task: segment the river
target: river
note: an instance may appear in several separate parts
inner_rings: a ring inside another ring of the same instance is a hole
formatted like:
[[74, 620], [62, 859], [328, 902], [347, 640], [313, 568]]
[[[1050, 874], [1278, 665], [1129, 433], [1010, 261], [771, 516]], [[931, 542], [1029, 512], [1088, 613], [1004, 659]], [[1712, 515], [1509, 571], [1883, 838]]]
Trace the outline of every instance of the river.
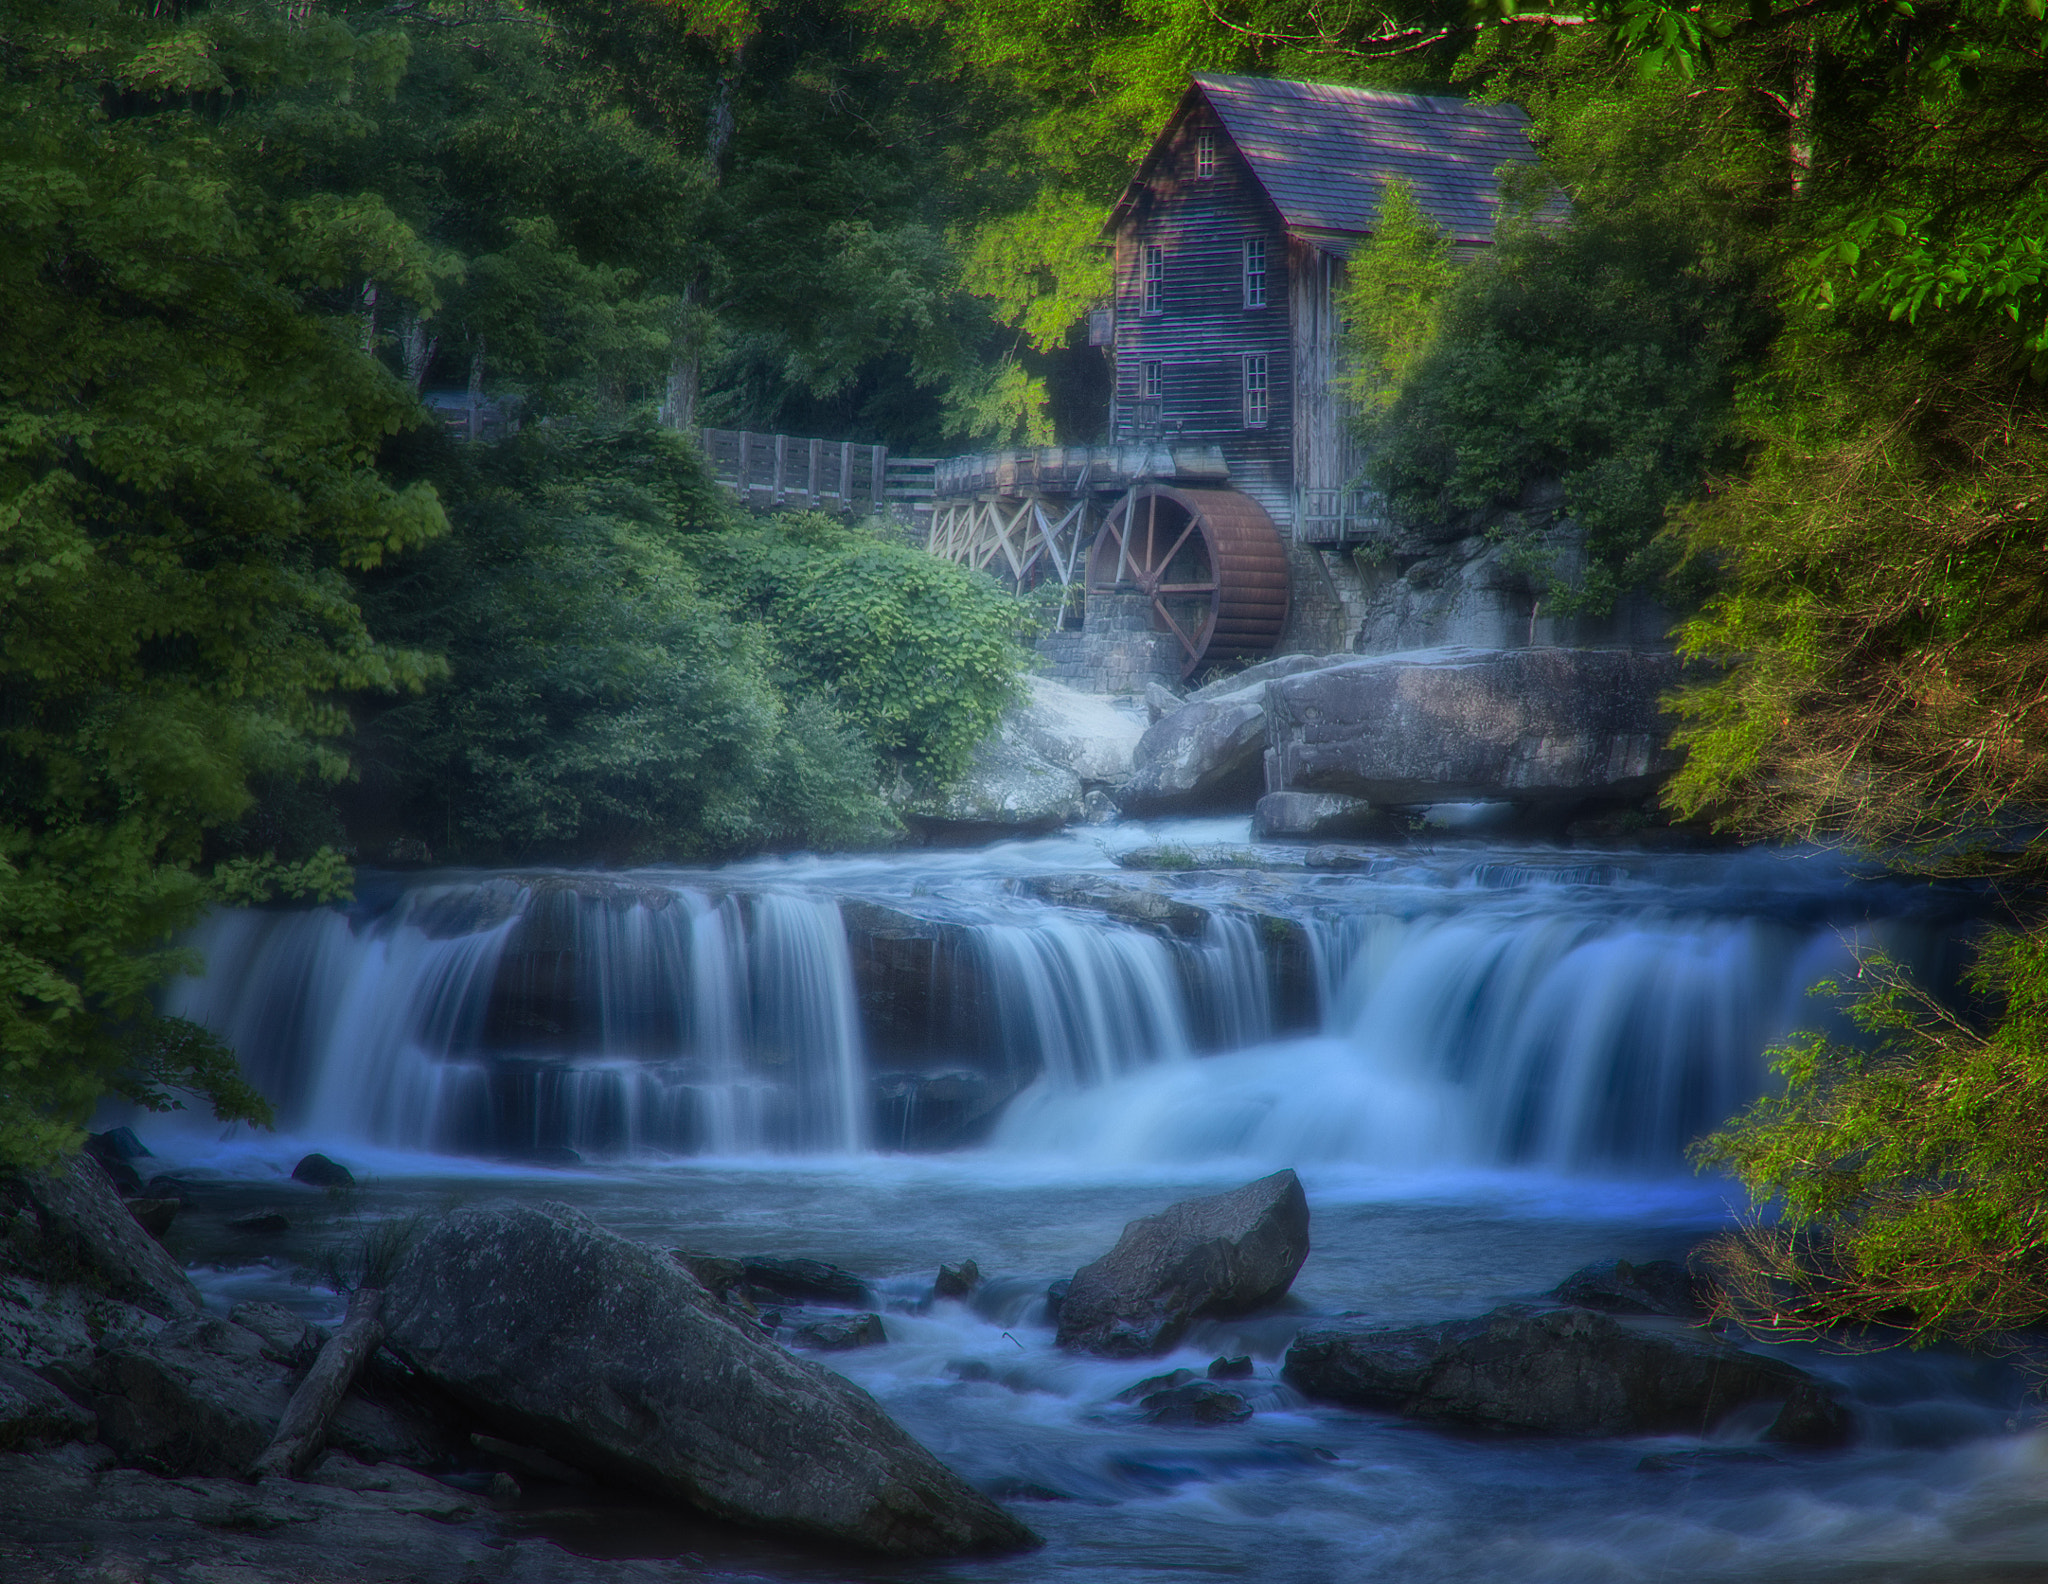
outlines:
[[[1823, 1454], [1762, 1447], [1746, 1422], [1701, 1438], [1574, 1442], [1475, 1438], [1306, 1403], [1276, 1379], [1288, 1338], [1309, 1317], [1356, 1310], [1396, 1323], [1462, 1316], [1539, 1294], [1592, 1260], [1676, 1257], [1734, 1217], [1740, 1195], [1686, 1165], [1687, 1141], [1765, 1088], [1764, 1046], [1824, 1012], [1805, 992], [1871, 945], [1945, 975], [1971, 901], [1800, 852], [1590, 853], [1447, 839], [1372, 852], [1350, 871], [1312, 871], [1279, 849], [1262, 866], [1147, 875], [1115, 863], [1130, 848], [1245, 841], [1242, 820], [1101, 828], [984, 849], [754, 862], [705, 871], [369, 875], [347, 909], [220, 915], [200, 935], [210, 972], [179, 987], [169, 1009], [219, 1028], [281, 1110], [277, 1134], [153, 1120], [142, 1125], [164, 1164], [222, 1182], [170, 1240], [216, 1302], [261, 1296], [331, 1315], [337, 1300], [302, 1272], [367, 1218], [501, 1195], [567, 1200], [623, 1234], [663, 1247], [821, 1257], [863, 1273], [879, 1291], [888, 1345], [829, 1358], [967, 1477], [1008, 1500], [1049, 1542], [1034, 1556], [912, 1569], [852, 1566], [570, 1490], [536, 1489], [508, 1524], [593, 1554], [694, 1557], [715, 1578], [1129, 1581], [1996, 1579], [2048, 1577], [2048, 1441], [2013, 1369], [1951, 1354], [1788, 1353], [1839, 1383], [1857, 1414], [1855, 1445]], [[1046, 1284], [1111, 1246], [1125, 1220], [1287, 1165], [1298, 1169], [1311, 1201], [1313, 1251], [1283, 1311], [1199, 1326], [1171, 1357], [1137, 1366], [1060, 1355], [1043, 1309]], [[1239, 1426], [1160, 1429], [1113, 1399], [1142, 1375], [1249, 1352], [1255, 1416]], [[230, 1212], [292, 1192], [279, 1179], [307, 1148], [345, 1160], [365, 1182], [353, 1199], [295, 1198], [293, 1235], [275, 1247], [223, 1229]], [[927, 1302], [936, 1265], [971, 1256], [989, 1277], [969, 1302]]]

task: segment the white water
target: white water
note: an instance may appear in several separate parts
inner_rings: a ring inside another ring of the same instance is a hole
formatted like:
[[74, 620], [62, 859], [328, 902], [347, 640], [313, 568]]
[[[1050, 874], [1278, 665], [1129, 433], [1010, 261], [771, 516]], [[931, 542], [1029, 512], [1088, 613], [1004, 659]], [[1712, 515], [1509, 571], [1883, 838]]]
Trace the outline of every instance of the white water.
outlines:
[[[1920, 896], [1789, 854], [1587, 861], [1544, 851], [1391, 852], [1361, 875], [1217, 874], [1156, 882], [1212, 914], [1199, 934], [1170, 938], [1020, 895], [1015, 882], [1054, 872], [1128, 881], [1091, 840], [1060, 838], [973, 853], [761, 862], [717, 872], [374, 881], [348, 912], [222, 915], [204, 934], [213, 969], [174, 1005], [228, 1033], [285, 1115], [286, 1137], [142, 1128], [170, 1166], [226, 1180], [222, 1208], [196, 1210], [172, 1231], [215, 1301], [330, 1302], [289, 1280], [303, 1253], [257, 1249], [221, 1224], [235, 1205], [280, 1203], [298, 1151], [328, 1149], [368, 1179], [358, 1211], [391, 1215], [483, 1191], [565, 1200], [651, 1246], [828, 1257], [876, 1282], [889, 1345], [829, 1359], [967, 1477], [1016, 1501], [1049, 1546], [1027, 1557], [946, 1565], [961, 1584], [1165, 1584], [1199, 1576], [1287, 1584], [2011, 1579], [2048, 1577], [2047, 1444], [2007, 1372], [1956, 1357], [1802, 1358], [1836, 1380], [1857, 1413], [1858, 1444], [1826, 1455], [1756, 1449], [1737, 1425], [1704, 1439], [1491, 1442], [1305, 1403], [1277, 1379], [1281, 1354], [1304, 1317], [1352, 1310], [1407, 1324], [1531, 1298], [1592, 1259], [1676, 1257], [1729, 1219], [1727, 1187], [1689, 1174], [1683, 1145], [1764, 1087], [1763, 1047], [1817, 1011], [1804, 992], [1865, 940], [1938, 968], [1949, 917]], [[1300, 1167], [1312, 1206], [1314, 1251], [1280, 1312], [1199, 1326], [1172, 1357], [1130, 1365], [1062, 1355], [1044, 1318], [1045, 1284], [1108, 1248], [1126, 1220], [1281, 1164]], [[881, 904], [959, 931], [933, 973], [981, 985], [924, 1066], [1038, 1074], [974, 1148], [911, 1156], [876, 1148], [867, 1088], [890, 1054], [842, 927], [841, 899]], [[602, 1553], [691, 1557], [691, 1573], [737, 1581], [895, 1578], [573, 1501], [517, 1522]], [[1234, 1427], [1167, 1430], [1113, 1399], [1137, 1377], [1227, 1353], [1252, 1355], [1254, 1418]], [[968, 1255], [992, 1278], [971, 1304], [925, 1302], [936, 1263]], [[351, 1236], [345, 1213], [299, 1190], [294, 1238]], [[564, 1145], [594, 1163], [575, 1171], [485, 1161]], [[1655, 1453], [1743, 1458], [1644, 1471]], [[1243, 831], [1160, 832], [1197, 842]]]
[[[1029, 849], [963, 874], [958, 857], [905, 861], [885, 881], [863, 861], [813, 872], [705, 875], [449, 877], [386, 887], [351, 912], [223, 913], [199, 937], [211, 971], [179, 988], [168, 1007], [227, 1035], [295, 1131], [386, 1147], [508, 1157], [863, 1153], [877, 1134], [868, 1031], [837, 898], [859, 896], [954, 930], [961, 955], [930, 972], [978, 975], [984, 989], [936, 1047], [905, 1060], [1030, 1086], [1004, 1109], [990, 1140], [995, 1151], [1112, 1165], [1329, 1162], [1379, 1169], [1537, 1165], [1560, 1171], [1669, 1171], [1689, 1141], [1765, 1088], [1764, 1048], [1813, 1013], [1804, 993], [1866, 940], [1925, 955], [1925, 935], [1895, 898], [1852, 899], [1835, 870], [1787, 859], [1661, 860], [1589, 865], [1542, 853], [1405, 856], [1364, 875], [1218, 875], [1149, 880], [1087, 855], [1094, 871], [1165, 889], [1210, 910], [1197, 938], [1156, 934], [1089, 911], [1030, 902], [1010, 885]], [[1290, 1007], [1278, 993], [1285, 950], [1303, 954]], [[1078, 867], [1072, 842], [1041, 847], [1059, 873]]]

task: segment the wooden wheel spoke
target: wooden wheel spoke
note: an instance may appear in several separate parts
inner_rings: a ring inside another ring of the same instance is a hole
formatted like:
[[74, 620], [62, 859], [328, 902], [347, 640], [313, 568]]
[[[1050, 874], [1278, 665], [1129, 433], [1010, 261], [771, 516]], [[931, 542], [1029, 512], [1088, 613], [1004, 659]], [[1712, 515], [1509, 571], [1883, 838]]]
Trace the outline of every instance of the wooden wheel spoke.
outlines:
[[1167, 553], [1158, 561], [1157, 565], [1162, 574], [1171, 564], [1173, 560], [1198, 525], [1196, 518], [1190, 514], [1186, 525]]
[[1160, 584], [1152, 591], [1157, 595], [1181, 595], [1211, 593], [1216, 592], [1219, 586], [1215, 581], [1198, 583]]
[[1162, 600], [1155, 598], [1152, 602], [1156, 612], [1174, 634], [1193, 659], [1199, 652], [1197, 645], [1186, 634], [1174, 619]]

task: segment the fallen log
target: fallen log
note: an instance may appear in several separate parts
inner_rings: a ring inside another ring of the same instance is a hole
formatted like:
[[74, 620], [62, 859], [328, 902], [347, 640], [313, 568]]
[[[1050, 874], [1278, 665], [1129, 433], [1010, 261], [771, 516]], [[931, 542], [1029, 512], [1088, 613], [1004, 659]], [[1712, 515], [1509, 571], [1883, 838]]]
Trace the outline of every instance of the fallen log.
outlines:
[[359, 1287], [351, 1294], [344, 1322], [334, 1336], [325, 1344], [289, 1402], [271, 1442], [249, 1470], [252, 1481], [279, 1474], [295, 1479], [303, 1477], [324, 1445], [327, 1424], [363, 1366], [382, 1344], [385, 1332], [382, 1314], [383, 1290]]

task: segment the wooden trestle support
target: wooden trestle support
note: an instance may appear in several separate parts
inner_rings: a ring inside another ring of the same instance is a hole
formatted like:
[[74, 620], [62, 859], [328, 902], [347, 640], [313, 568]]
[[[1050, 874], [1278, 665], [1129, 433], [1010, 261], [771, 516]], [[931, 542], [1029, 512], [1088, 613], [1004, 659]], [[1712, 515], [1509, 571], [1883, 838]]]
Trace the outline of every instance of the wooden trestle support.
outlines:
[[935, 502], [926, 547], [939, 557], [990, 572], [1021, 591], [1053, 578], [1065, 589], [1080, 575], [1087, 546], [1101, 524], [1100, 508], [1088, 493], [1067, 499], [1035, 493], [1016, 498], [988, 497], [942, 499]]

